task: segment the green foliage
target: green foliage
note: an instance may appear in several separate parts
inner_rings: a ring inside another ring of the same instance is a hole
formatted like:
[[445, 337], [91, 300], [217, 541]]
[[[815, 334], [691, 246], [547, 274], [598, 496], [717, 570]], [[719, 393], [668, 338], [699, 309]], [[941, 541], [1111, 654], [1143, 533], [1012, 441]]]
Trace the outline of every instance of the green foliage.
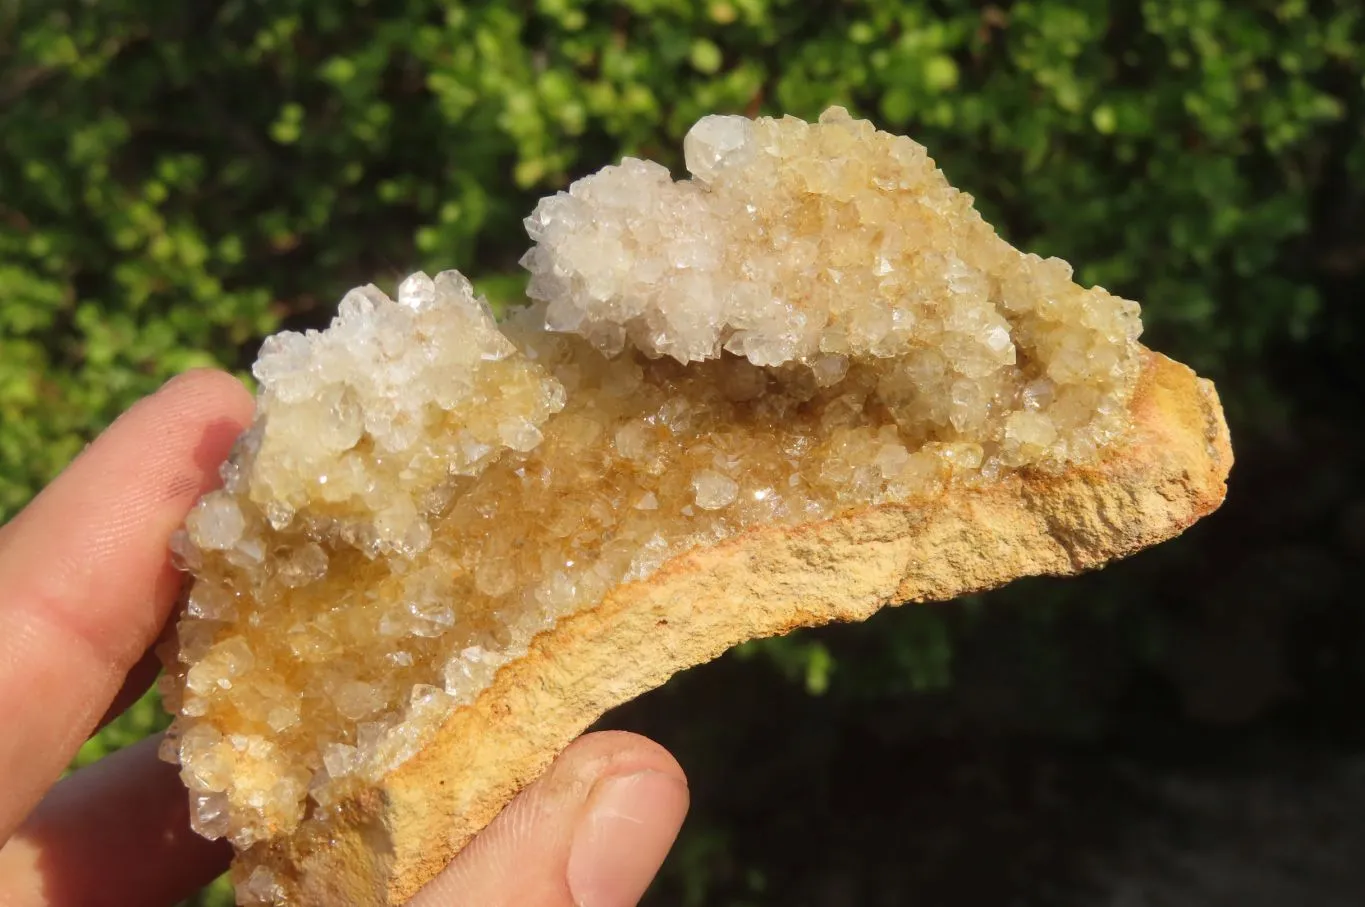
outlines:
[[[1365, 178], [1365, 11], [1353, 0], [794, 0], [529, 0], [525, 3], [351, 0], [0, 2], [0, 425], [0, 519], [12, 514], [118, 412], [170, 375], [197, 365], [245, 366], [261, 336], [279, 327], [320, 324], [344, 288], [370, 279], [387, 285], [414, 268], [461, 267], [500, 304], [515, 304], [523, 284], [515, 263], [527, 243], [518, 223], [539, 196], [628, 153], [678, 164], [682, 132], [703, 113], [784, 112], [809, 118], [836, 102], [919, 139], [1013, 242], [1078, 263], [1078, 277], [1144, 301], [1150, 341], [1218, 377], [1242, 375], [1224, 396], [1233, 414], [1272, 417], [1286, 408], [1273, 381], [1253, 375], [1265, 350], [1301, 341], [1330, 321], [1323, 280], [1359, 266], [1359, 242], [1351, 231]], [[955, 671], [951, 633], [939, 611], [906, 609], [874, 660], [888, 689], [941, 690]], [[799, 638], [755, 645], [752, 650], [816, 694], [859, 676], [822, 643]], [[158, 724], [148, 699], [85, 748], [79, 762], [139, 737]]]
[[796, 638], [771, 638], [751, 641], [737, 646], [733, 651], [733, 656], [745, 661], [757, 656], [765, 656], [777, 670], [790, 680], [800, 682], [811, 696], [823, 695], [828, 690], [834, 663], [828, 647], [817, 640]]

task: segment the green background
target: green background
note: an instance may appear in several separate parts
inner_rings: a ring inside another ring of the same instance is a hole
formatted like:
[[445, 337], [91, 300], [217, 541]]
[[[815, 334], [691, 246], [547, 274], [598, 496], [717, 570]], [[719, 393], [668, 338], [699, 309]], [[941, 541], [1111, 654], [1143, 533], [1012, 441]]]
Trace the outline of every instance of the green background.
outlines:
[[[322, 324], [346, 287], [373, 280], [388, 288], [410, 270], [460, 267], [500, 305], [520, 298], [521, 221], [539, 197], [628, 153], [679, 166], [681, 135], [698, 116], [714, 112], [815, 114], [836, 102], [920, 141], [1013, 243], [1075, 262], [1079, 278], [1144, 302], [1145, 340], [1218, 381], [1239, 455], [1228, 506], [1179, 541], [1077, 582], [1030, 581], [968, 602], [887, 612], [862, 627], [834, 628], [748, 646], [609, 717], [606, 724], [647, 731], [674, 749], [693, 778], [695, 812], [652, 897], [657, 904], [1027, 903], [1072, 884], [1076, 867], [1056, 858], [1133, 816], [1132, 796], [1102, 766], [1196, 764], [1221, 779], [1256, 765], [1291, 772], [1312, 755], [1356, 753], [1365, 630], [1359, 593], [1365, 549], [1365, 452], [1353, 409], [1359, 402], [1365, 233], [1365, 12], [1354, 0], [825, 0], [533, 0], [465, 4], [432, 0], [106, 0], [96, 3], [0, 1], [0, 519], [11, 515], [117, 413], [176, 371], [211, 363], [243, 371], [268, 331]], [[80, 764], [151, 732], [165, 720], [148, 697], [82, 749]], [[1042, 776], [1062, 778], [1057, 811], [1019, 799]], [[203, 903], [231, 903], [220, 885]]]

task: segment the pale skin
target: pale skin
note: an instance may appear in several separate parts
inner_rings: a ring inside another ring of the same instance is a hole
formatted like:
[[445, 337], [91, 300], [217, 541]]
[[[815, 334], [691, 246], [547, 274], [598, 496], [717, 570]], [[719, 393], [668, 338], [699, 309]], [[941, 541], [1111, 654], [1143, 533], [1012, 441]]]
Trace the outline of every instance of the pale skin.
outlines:
[[[182, 580], [167, 558], [168, 539], [199, 495], [217, 484], [216, 468], [252, 415], [252, 400], [240, 383], [222, 372], [199, 371], [179, 377], [125, 413], [20, 514], [0, 529], [0, 778], [0, 907], [160, 907], [187, 896], [226, 868], [230, 852], [223, 842], [208, 842], [189, 831], [187, 797], [174, 768], [156, 759], [156, 739], [144, 741], [61, 780], [60, 775], [84, 740], [146, 690], [157, 669], [149, 653], [171, 614]], [[576, 741], [434, 880], [409, 903], [421, 907], [633, 907], [651, 882], [680, 827], [689, 803], [686, 779], [675, 759], [655, 743], [634, 734], [596, 733]]]

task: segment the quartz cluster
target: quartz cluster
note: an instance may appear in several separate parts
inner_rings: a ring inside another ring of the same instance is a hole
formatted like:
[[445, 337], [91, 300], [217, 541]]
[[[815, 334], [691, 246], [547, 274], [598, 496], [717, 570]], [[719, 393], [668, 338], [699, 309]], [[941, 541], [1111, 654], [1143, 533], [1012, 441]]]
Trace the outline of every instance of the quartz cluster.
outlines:
[[974, 209], [972, 197], [953, 188], [919, 143], [885, 133], [835, 107], [813, 125], [794, 118], [705, 117], [687, 135], [684, 154], [692, 179], [675, 182], [659, 164], [629, 159], [542, 201], [526, 223], [535, 245], [523, 261], [532, 273], [528, 294], [547, 303], [547, 328], [581, 334], [609, 356], [628, 347], [687, 363], [738, 355], [758, 366], [800, 365], [823, 387], [841, 383], [854, 363], [868, 363], [877, 370], [878, 397], [915, 441], [970, 441], [986, 445], [985, 467], [1059, 464], [1089, 458], [1124, 426], [1119, 404], [1136, 378], [1135, 342], [1141, 330], [1138, 306], [1098, 288], [1081, 289], [1065, 262], [1020, 253], [999, 237]]
[[[674, 182], [661, 166], [627, 159], [542, 202], [528, 221], [531, 303], [500, 326], [458, 273], [409, 277], [393, 301], [371, 286], [349, 293], [329, 331], [272, 338], [255, 367], [261, 388], [258, 418], [223, 469], [224, 488], [201, 499], [175, 544], [180, 562], [195, 575], [162, 688], [177, 719], [164, 747], [191, 791], [195, 828], [245, 849], [320, 817], [415, 753], [454, 708], [472, 701], [537, 634], [625, 583], [645, 580], [673, 555], [761, 525], [804, 523], [880, 503], [928, 501], [956, 486], [1003, 480], [1017, 469], [1050, 470], [1093, 461], [1122, 436], [1139, 366], [1137, 305], [1073, 283], [1066, 263], [1019, 253], [997, 236], [917, 145], [832, 110], [819, 121], [706, 117], [686, 137], [689, 181]], [[273, 881], [253, 874], [243, 896], [269, 902]]]

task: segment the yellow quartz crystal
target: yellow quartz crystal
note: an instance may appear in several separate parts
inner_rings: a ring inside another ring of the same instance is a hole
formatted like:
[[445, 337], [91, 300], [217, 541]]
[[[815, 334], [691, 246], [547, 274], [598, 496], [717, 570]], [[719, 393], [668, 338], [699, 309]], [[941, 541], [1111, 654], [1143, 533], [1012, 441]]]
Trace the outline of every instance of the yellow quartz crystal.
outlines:
[[[684, 144], [691, 179], [675, 183], [660, 165], [628, 158], [541, 202], [528, 221], [532, 304], [499, 326], [459, 273], [409, 277], [393, 301], [371, 286], [348, 293], [329, 331], [272, 337], [254, 368], [261, 387], [257, 419], [223, 469], [225, 487], [199, 501], [175, 547], [194, 578], [162, 690], [177, 718], [162, 753], [180, 764], [200, 833], [228, 837], [241, 853], [317, 820], [418, 752], [454, 710], [470, 703], [539, 634], [623, 584], [647, 579], [673, 556], [761, 526], [815, 523], [872, 504], [925, 502], [1026, 470], [1047, 474], [1098, 461], [1124, 437], [1141, 364], [1138, 305], [1072, 282], [1068, 264], [1019, 252], [998, 237], [915, 141], [883, 133], [835, 108], [819, 121], [705, 117]], [[238, 886], [248, 904], [282, 899], [279, 880], [260, 867]]]

